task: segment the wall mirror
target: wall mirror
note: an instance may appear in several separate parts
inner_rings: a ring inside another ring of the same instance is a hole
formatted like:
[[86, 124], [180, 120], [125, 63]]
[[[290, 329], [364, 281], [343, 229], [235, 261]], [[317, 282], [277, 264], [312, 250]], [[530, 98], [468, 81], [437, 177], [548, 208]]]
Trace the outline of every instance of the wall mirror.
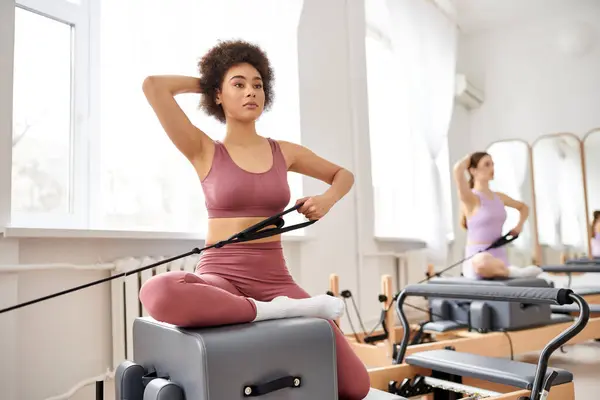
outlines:
[[533, 174], [534, 183], [537, 236], [541, 257], [538, 262], [544, 264], [550, 264], [561, 263], [563, 254], [570, 258], [585, 256], [588, 252], [589, 239], [585, 195], [585, 184], [583, 176], [582, 142], [576, 135], [569, 133], [561, 133], [540, 136], [532, 145]]
[[588, 220], [590, 231], [590, 252], [593, 257], [600, 257], [600, 127], [587, 133], [583, 140], [585, 164], [586, 187], [588, 208]]
[[[490, 183], [490, 188], [496, 192], [501, 192], [519, 201], [523, 202], [529, 206], [529, 216], [518, 239], [507, 247], [508, 258], [511, 265], [530, 265], [536, 256], [537, 244], [534, 219], [533, 202], [534, 197], [532, 177], [531, 158], [531, 148], [528, 143], [520, 139], [496, 141], [486, 149], [494, 161], [494, 178]], [[507, 214], [507, 219], [503, 227], [503, 232], [507, 233], [517, 225], [520, 217], [519, 211], [511, 208], [506, 208]]]

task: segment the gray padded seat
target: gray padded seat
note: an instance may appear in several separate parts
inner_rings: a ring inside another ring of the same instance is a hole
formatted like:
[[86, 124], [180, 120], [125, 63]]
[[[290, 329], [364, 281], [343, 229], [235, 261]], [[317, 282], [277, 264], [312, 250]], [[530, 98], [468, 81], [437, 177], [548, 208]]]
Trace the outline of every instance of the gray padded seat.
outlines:
[[467, 326], [466, 324], [462, 324], [454, 321], [442, 320], [438, 321], [434, 321], [424, 324], [423, 329], [426, 331], [431, 331], [441, 333], [448, 332], [460, 329], [466, 328]]
[[372, 388], [371, 389], [367, 396], [362, 400], [407, 400], [407, 399], [398, 395], [393, 394], [376, 389]]
[[[577, 313], [579, 312], [579, 308], [577, 304], [571, 304], [567, 305], [551, 305], [551, 311], [554, 313], [573, 313], [571, 312]], [[600, 313], [600, 304], [589, 304], [589, 307], [590, 313]]]
[[[489, 382], [507, 385], [523, 389], [531, 389], [533, 384], [537, 365], [510, 360], [503, 358], [488, 357], [479, 355], [448, 350], [433, 350], [412, 354], [406, 358], [406, 363], [412, 365], [460, 376], [481, 379]], [[554, 371], [558, 373], [551, 386], [567, 383], [573, 380], [573, 374], [563, 369], [547, 368], [546, 378]]]
[[512, 287], [516, 286], [521, 287], [550, 287], [550, 284], [546, 280], [538, 278], [525, 278], [503, 279], [496, 279], [490, 280], [484, 279], [478, 280], [461, 277], [435, 277], [427, 281], [432, 284], [445, 284], [468, 285], [475, 284], [481, 286], [508, 286]]

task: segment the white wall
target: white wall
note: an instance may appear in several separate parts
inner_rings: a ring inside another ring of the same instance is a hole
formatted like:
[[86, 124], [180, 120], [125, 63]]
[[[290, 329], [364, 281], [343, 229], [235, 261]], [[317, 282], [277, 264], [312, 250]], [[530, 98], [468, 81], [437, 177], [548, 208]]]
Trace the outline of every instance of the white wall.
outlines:
[[[408, 243], [377, 242], [372, 239], [373, 222], [364, 55], [364, 12], [362, 2], [306, 0], [299, 30], [302, 142], [321, 155], [352, 170], [358, 180], [351, 193], [336, 206], [326, 218], [310, 228], [308, 240], [286, 242], [284, 246], [290, 269], [297, 280], [311, 294], [325, 293], [329, 274], [334, 272], [340, 275], [342, 289], [350, 289], [358, 300], [367, 328], [371, 328], [380, 313], [376, 297], [380, 290], [380, 273], [393, 273], [392, 258], [371, 255], [380, 251], [397, 251], [408, 248]], [[88, 289], [0, 316], [0, 385], [3, 389], [3, 399], [33, 400], [42, 399], [64, 392], [79, 380], [102, 373], [111, 365], [110, 293], [108, 284]], [[75, 236], [58, 238], [38, 237], [20, 237], [0, 238], [0, 265], [60, 262], [80, 264], [107, 262], [126, 256], [159, 256], [180, 254], [203, 244], [196, 241], [104, 238], [79, 238]], [[108, 276], [108, 272], [78, 272], [63, 270], [9, 274], [0, 273], [0, 306], [8, 306]], [[2, 88], [0, 103], [0, 141], [10, 139], [10, 94]], [[3, 29], [13, 25], [12, 2], [3, 1], [0, 24]], [[10, 82], [12, 66], [4, 54], [0, 54], [0, 82]], [[315, 194], [324, 190], [324, 185], [310, 179], [305, 179], [305, 194]], [[413, 265], [409, 275], [412, 281], [423, 278], [424, 265]], [[463, 153], [462, 128], [456, 128], [453, 134], [461, 144], [451, 154]], [[92, 399], [94, 390], [88, 388], [72, 399]], [[12, 39], [4, 34], [0, 40], [0, 49], [5, 53]], [[342, 326], [346, 331], [349, 325], [344, 321]], [[459, 121], [465, 118], [459, 113]]]
[[[596, 109], [600, 101], [600, 10], [600, 2], [564, 2], [562, 11], [556, 10], [537, 19], [533, 15], [512, 25], [505, 22], [499, 27], [473, 31], [462, 35], [458, 63], [459, 72], [465, 73], [474, 84], [485, 91], [485, 101], [481, 108], [469, 112], [468, 122], [471, 138], [469, 151], [483, 150], [496, 140], [520, 138], [532, 144], [541, 135], [564, 132], [570, 132], [580, 137], [593, 128], [600, 127], [600, 115]], [[567, 54], [561, 47], [560, 42], [571, 32], [569, 28], [583, 24], [589, 29], [591, 49], [581, 56]], [[545, 263], [560, 263], [560, 254], [554, 250], [542, 249]]]
[[[473, 81], [485, 91], [485, 104], [471, 113], [472, 149], [482, 149], [492, 142], [500, 139], [521, 138], [531, 142], [540, 135], [558, 132], [572, 132], [580, 136], [591, 129], [600, 126], [600, 115], [596, 109], [600, 101], [600, 13], [600, 3], [596, 2], [590, 6], [580, 3], [576, 7], [569, 2], [565, 2], [565, 10], [554, 17], [462, 36], [462, 48], [459, 66]], [[568, 25], [581, 21], [587, 23], [593, 32], [593, 49], [582, 57], [572, 57], [561, 52], [558, 44], [561, 30]]]

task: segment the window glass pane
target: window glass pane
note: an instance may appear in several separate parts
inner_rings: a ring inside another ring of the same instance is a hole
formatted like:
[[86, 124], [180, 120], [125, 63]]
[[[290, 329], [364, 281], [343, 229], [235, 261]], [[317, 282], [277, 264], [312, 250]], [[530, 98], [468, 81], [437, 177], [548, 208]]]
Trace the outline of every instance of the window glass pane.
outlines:
[[412, 225], [411, 210], [414, 204], [413, 191], [413, 156], [414, 148], [406, 114], [408, 107], [406, 99], [403, 95], [401, 78], [394, 67], [396, 62], [392, 51], [383, 41], [366, 36], [366, 51], [369, 127], [372, 175], [374, 197], [375, 235], [386, 237], [410, 237]]
[[17, 7], [15, 7], [15, 48], [14, 71], [12, 193], [12, 211], [16, 212], [71, 213], [71, 130], [72, 26]]
[[[175, 2], [136, 0], [101, 0], [101, 56], [100, 181], [95, 222], [96, 228], [128, 230], [189, 231], [197, 232], [204, 229], [207, 214], [200, 182], [191, 164], [172, 144], [147, 101], [142, 90], [144, 77], [161, 74], [198, 76], [197, 63], [200, 57], [220, 40], [243, 38], [260, 46], [266, 51], [275, 71], [275, 104], [256, 123], [260, 135], [300, 143], [297, 55], [297, 27], [302, 1], [262, 0], [260, 13], [249, 20], [244, 0], [180, 0]], [[189, 119], [213, 139], [222, 139], [225, 132], [224, 126], [197, 108], [200, 98], [198, 94], [181, 94], [175, 98]], [[301, 195], [301, 176], [289, 174], [293, 204]], [[225, 22], [219, 18], [202, 18], [208, 14], [226, 16]], [[302, 217], [294, 215], [290, 219]]]

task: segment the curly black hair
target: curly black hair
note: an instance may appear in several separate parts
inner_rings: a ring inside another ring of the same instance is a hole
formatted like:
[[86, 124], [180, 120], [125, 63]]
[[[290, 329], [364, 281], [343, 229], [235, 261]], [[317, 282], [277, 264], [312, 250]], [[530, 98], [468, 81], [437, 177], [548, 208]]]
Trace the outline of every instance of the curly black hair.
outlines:
[[231, 67], [243, 63], [248, 63], [258, 70], [261, 76], [263, 83], [263, 88], [265, 95], [265, 102], [264, 109], [268, 110], [272, 103], [274, 95], [273, 92], [274, 72], [265, 52], [261, 48], [254, 44], [241, 40], [229, 40], [225, 41], [220, 41], [219, 44], [210, 49], [198, 62], [198, 67], [200, 75], [200, 91], [201, 95], [200, 108], [209, 115], [214, 117], [221, 122], [225, 123], [225, 115], [222, 106], [216, 103], [216, 91], [222, 88], [223, 80], [227, 72]]

